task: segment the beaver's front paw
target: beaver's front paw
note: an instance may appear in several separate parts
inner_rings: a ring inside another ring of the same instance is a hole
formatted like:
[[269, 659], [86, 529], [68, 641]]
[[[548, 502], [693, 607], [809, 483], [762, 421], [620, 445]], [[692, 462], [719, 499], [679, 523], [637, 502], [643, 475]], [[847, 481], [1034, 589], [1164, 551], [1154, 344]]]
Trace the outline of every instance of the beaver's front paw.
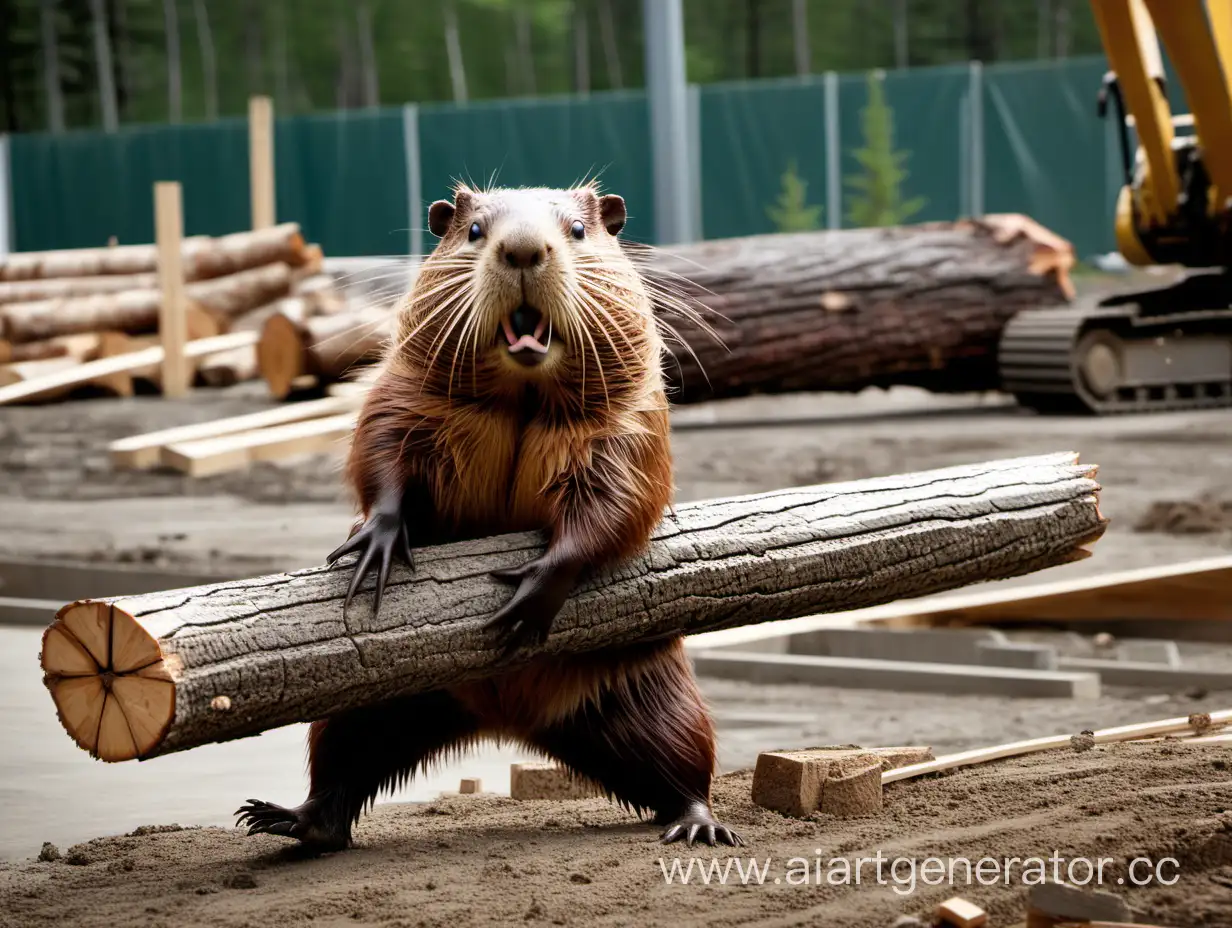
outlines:
[[326, 558], [326, 563], [332, 566], [344, 555], [356, 551], [360, 552], [344, 603], [344, 611], [348, 608], [354, 595], [370, 570], [375, 566], [378, 570], [375, 584], [374, 615], [379, 613], [383, 592], [388, 580], [395, 550], [399, 552], [408, 566], [413, 567], [413, 562], [406, 525], [400, 512], [379, 510], [373, 514], [360, 529]]
[[525, 644], [533, 643], [541, 645], [546, 642], [555, 618], [575, 586], [579, 570], [572, 565], [562, 563], [546, 554], [520, 566], [492, 572], [494, 577], [508, 583], [517, 583], [518, 587], [511, 599], [484, 624], [486, 629], [495, 630], [505, 646], [506, 654]]

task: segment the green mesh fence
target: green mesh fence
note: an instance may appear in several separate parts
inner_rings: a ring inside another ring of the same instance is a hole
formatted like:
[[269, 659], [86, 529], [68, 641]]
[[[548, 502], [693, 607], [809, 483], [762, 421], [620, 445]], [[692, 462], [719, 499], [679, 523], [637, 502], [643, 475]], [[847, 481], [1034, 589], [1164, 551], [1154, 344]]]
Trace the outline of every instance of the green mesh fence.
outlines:
[[[602, 189], [625, 197], [629, 215], [626, 235], [633, 240], [652, 242], [654, 231], [654, 202], [649, 133], [649, 116], [645, 93], [600, 93], [586, 98], [557, 98], [477, 103], [465, 107], [427, 106], [419, 108], [418, 130], [423, 200], [414, 221], [425, 227], [427, 204], [448, 195], [456, 180], [483, 186], [493, 181], [503, 186], [567, 186], [596, 174]], [[436, 240], [425, 235], [426, 249]]]
[[798, 175], [805, 183], [805, 204], [822, 206], [819, 223], [824, 228], [829, 205], [826, 195], [825, 93], [821, 76], [801, 81], [783, 81], [705, 86], [700, 89], [701, 208], [703, 236], [709, 239], [776, 231], [768, 210], [778, 199], [783, 186], [783, 176], [793, 164]]
[[[646, 94], [635, 91], [569, 97], [419, 107], [409, 137], [401, 107], [278, 120], [276, 142], [278, 219], [299, 221], [329, 255], [406, 254], [415, 228], [425, 249], [436, 241], [424, 231], [427, 203], [446, 195], [455, 179], [515, 185], [567, 185], [590, 175], [628, 200], [630, 238], [653, 243], [655, 207]], [[1106, 65], [1098, 58], [986, 66], [975, 79], [967, 66], [888, 72], [882, 85], [893, 113], [895, 148], [908, 153], [903, 195], [925, 200], [916, 220], [951, 220], [981, 206], [987, 212], [1023, 211], [1073, 241], [1081, 257], [1113, 249], [1113, 208], [1122, 173], [1112, 124], [1098, 121], [1094, 102]], [[246, 130], [243, 120], [208, 125], [132, 128], [113, 134], [19, 135], [10, 140], [12, 214], [16, 249], [34, 250], [153, 240], [152, 183], [173, 178], [184, 185], [186, 233], [219, 234], [243, 228], [250, 222]], [[702, 86], [692, 91], [697, 173], [696, 199], [705, 238], [773, 232], [770, 210], [783, 188], [783, 176], [792, 163], [805, 184], [805, 204], [833, 211], [827, 192], [839, 180], [841, 224], [848, 226], [852, 192], [845, 180], [859, 169], [851, 153], [862, 144], [860, 113], [867, 100], [867, 75], [847, 74], [837, 78], [839, 157], [833, 166], [827, 154], [826, 80], [822, 77]], [[1184, 108], [1174, 81], [1169, 83], [1174, 106]], [[406, 151], [406, 138], [418, 139], [416, 151]], [[983, 144], [972, 144], [981, 124]], [[978, 112], [970, 95], [978, 88]]]

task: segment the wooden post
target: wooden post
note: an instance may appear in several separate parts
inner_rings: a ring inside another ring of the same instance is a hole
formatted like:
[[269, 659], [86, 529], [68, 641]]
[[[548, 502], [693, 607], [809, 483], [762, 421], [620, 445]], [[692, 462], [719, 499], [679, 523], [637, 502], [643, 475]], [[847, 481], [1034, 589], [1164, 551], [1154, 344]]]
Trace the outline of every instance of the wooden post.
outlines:
[[272, 103], [268, 96], [253, 96], [249, 102], [249, 119], [251, 218], [253, 230], [275, 225], [275, 195]]
[[178, 182], [158, 182], [156, 186], [156, 233], [159, 277], [162, 296], [159, 308], [159, 334], [163, 350], [162, 371], [162, 390], [165, 397], [177, 397], [185, 395], [189, 387], [189, 368], [185, 352], [187, 337], [187, 306], [182, 265], [183, 228], [181, 187]]

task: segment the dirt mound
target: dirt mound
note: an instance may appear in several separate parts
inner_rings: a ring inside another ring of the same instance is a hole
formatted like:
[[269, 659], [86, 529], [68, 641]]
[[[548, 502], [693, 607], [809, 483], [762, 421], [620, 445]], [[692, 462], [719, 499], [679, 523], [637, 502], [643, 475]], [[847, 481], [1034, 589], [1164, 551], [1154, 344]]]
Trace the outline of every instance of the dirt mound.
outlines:
[[[1125, 895], [1139, 921], [1181, 926], [1232, 925], [1232, 749], [1164, 742], [1042, 754], [890, 786], [882, 813], [861, 819], [787, 819], [751, 804], [749, 771], [733, 773], [715, 783], [716, 812], [749, 841], [739, 852], [658, 845], [654, 829], [600, 800], [525, 803], [497, 796], [448, 796], [422, 806], [382, 806], [357, 829], [357, 847], [345, 853], [305, 859], [280, 838], [249, 838], [236, 829], [196, 828], [102, 838], [76, 846], [61, 860], [0, 866], [0, 925], [43, 926], [263, 926], [268, 925], [463, 926], [519, 923], [594, 926], [636, 924], [841, 924], [850, 928], [886, 928], [901, 914], [927, 915], [941, 899], [958, 893], [989, 909], [994, 925], [1022, 919], [1024, 884], [1039, 867], [1082, 882], [1103, 857], [1102, 872], [1088, 884]], [[927, 858], [939, 858], [956, 881], [925, 886]], [[1130, 876], [1150, 873], [1176, 883], [1136, 886]], [[763, 877], [739, 877], [754, 858]], [[881, 879], [873, 861], [882, 853]], [[681, 878], [694, 859], [688, 885]], [[845, 880], [839, 858], [849, 861]]]

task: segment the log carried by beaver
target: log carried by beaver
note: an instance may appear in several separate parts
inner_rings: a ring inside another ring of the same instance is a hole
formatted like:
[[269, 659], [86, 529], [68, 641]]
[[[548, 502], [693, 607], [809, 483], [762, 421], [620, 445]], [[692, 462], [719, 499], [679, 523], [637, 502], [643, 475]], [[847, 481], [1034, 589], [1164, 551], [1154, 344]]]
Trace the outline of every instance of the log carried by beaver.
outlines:
[[1035, 571], [1078, 558], [1104, 531], [1093, 467], [1066, 453], [681, 505], [660, 523], [646, 554], [587, 578], [561, 609], [548, 640], [506, 660], [483, 622], [508, 599], [508, 587], [489, 577], [491, 571], [523, 562], [543, 549], [540, 535], [520, 533], [416, 549], [414, 571], [395, 566], [380, 614], [372, 616], [372, 594], [361, 592], [345, 616], [346, 573], [319, 568], [195, 588], [66, 605], [43, 636], [42, 667], [62, 723], [81, 748], [107, 761], [144, 758], [238, 737], [403, 695], [491, 675], [544, 656], [556, 659], [676, 635], [869, 606]]

